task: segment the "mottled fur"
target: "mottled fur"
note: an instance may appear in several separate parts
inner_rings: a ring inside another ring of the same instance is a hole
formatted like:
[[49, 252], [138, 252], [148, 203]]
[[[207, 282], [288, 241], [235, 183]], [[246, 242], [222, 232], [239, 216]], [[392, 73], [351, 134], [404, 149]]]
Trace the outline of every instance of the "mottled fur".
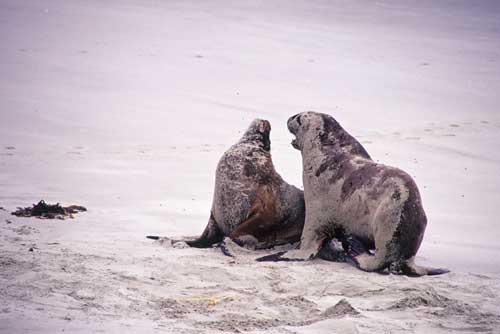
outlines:
[[215, 187], [210, 219], [204, 232], [199, 238], [185, 242], [194, 247], [209, 247], [213, 244], [221, 241], [227, 236], [240, 245], [252, 248], [268, 248], [276, 245], [295, 242], [299, 241], [305, 219], [305, 208], [303, 192], [299, 189], [285, 182], [276, 171], [273, 164], [270, 151], [270, 133], [271, 127], [269, 121], [257, 119], [253, 121], [241, 139], [227, 151], [223, 155], [218, 164], [216, 172]]
[[360, 143], [343, 129], [338, 122], [329, 115], [312, 112], [306, 112], [291, 117], [288, 121], [288, 128], [296, 138], [291, 144], [301, 151], [303, 160], [303, 177], [306, 208], [306, 218], [299, 251], [288, 256], [296, 258], [299, 253], [301, 258], [315, 257], [327, 238], [331, 238], [331, 231], [339, 229], [361, 241], [369, 249], [375, 249], [375, 255], [365, 252], [353, 256], [361, 269], [368, 271], [378, 271], [390, 266], [410, 275], [437, 274], [443, 271], [418, 267], [412, 263], [422, 240], [427, 222], [417, 185], [408, 174], [399, 169], [375, 163]]

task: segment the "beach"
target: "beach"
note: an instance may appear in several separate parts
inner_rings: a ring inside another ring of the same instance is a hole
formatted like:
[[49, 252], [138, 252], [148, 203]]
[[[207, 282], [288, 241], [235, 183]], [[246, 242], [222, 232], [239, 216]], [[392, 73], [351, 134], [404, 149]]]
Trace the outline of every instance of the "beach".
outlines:
[[[500, 112], [500, 4], [492, 0], [473, 4], [467, 1], [277, 1], [273, 2], [187, 1], [24, 1], [4, 0], [0, 4], [0, 277], [0, 333], [100, 332], [247, 333], [500, 333], [500, 221], [496, 212], [500, 198]], [[290, 144], [292, 137], [286, 126], [287, 117], [308, 110], [330, 114], [367, 149], [374, 161], [404, 169], [416, 180], [429, 223], [416, 260], [417, 264], [450, 269], [450, 274], [419, 278], [363, 272], [348, 264], [315, 260], [303, 262], [258, 262], [254, 259], [281, 249], [250, 251], [233, 246], [235, 257], [224, 256], [218, 248], [194, 249], [146, 239], [146, 235], [177, 237], [200, 235], [209, 219], [217, 163], [223, 152], [236, 142], [255, 117], [271, 121], [271, 152], [276, 169], [286, 181], [302, 189], [302, 158]], [[11, 212], [41, 201], [84, 206], [89, 210], [64, 220], [14, 217]]]

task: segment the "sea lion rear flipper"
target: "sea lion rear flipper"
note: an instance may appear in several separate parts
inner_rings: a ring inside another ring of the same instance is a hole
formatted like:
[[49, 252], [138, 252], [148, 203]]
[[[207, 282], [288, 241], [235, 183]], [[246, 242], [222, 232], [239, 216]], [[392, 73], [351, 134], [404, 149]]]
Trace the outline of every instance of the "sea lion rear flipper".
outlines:
[[292, 262], [301, 261], [306, 261], [314, 259], [317, 256], [318, 252], [317, 250], [305, 249], [294, 249], [284, 252], [280, 252], [266, 256], [262, 257], [256, 259], [256, 261], [261, 262], [281, 262], [288, 261], [286, 262], [294, 261]]
[[222, 241], [224, 237], [223, 233], [218, 226], [214, 218], [212, 213], [211, 213], [209, 221], [205, 229], [200, 237], [194, 240], [189, 240], [185, 241], [190, 247], [201, 248], [210, 248], [213, 244], [218, 243]]
[[282, 257], [288, 252], [279, 252], [277, 253], [261, 257], [256, 259], [257, 262], [274, 262], [293, 261], [306, 261], [303, 259], [295, 259], [286, 257]]
[[450, 272], [450, 270], [445, 268], [426, 268], [427, 272], [427, 275], [431, 276], [445, 274]]
[[150, 235], [146, 236], [146, 238], [162, 242], [166, 240], [169, 244], [174, 245], [180, 243], [186, 243], [188, 246], [198, 248], [208, 248], [215, 244], [220, 242], [223, 240], [224, 236], [222, 232], [217, 225], [214, 219], [212, 213], [208, 223], [200, 237], [196, 238], [195, 237], [191, 238], [187, 237], [182, 239], [172, 239], [167, 237], [163, 237]]
[[444, 274], [450, 272], [450, 270], [443, 268], [433, 268], [416, 265], [414, 262], [414, 257], [405, 261], [401, 266], [401, 273], [408, 276], [424, 276], [426, 275], [431, 276]]

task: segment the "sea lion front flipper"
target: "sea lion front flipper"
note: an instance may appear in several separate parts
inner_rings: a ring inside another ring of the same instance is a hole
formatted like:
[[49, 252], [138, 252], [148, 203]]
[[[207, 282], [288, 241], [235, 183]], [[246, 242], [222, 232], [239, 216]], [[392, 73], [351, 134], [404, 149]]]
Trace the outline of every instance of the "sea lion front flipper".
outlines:
[[242, 222], [233, 230], [229, 236], [229, 238], [240, 246], [251, 250], [269, 248], [275, 245], [276, 235], [275, 229], [276, 223], [273, 213], [272, 207], [274, 207], [274, 203], [272, 203], [272, 199], [267, 198], [271, 194], [261, 190], [260, 195], [261, 196], [252, 206], [250, 213], [246, 220]]
[[223, 255], [230, 257], [234, 257], [233, 253], [225, 239], [224, 240], [220, 242], [217, 246], [221, 251]]
[[218, 244], [217, 246], [225, 256], [231, 257], [235, 258], [240, 255], [247, 255], [252, 254], [252, 251], [247, 248], [241, 246], [230, 238], [226, 237], [223, 241]]

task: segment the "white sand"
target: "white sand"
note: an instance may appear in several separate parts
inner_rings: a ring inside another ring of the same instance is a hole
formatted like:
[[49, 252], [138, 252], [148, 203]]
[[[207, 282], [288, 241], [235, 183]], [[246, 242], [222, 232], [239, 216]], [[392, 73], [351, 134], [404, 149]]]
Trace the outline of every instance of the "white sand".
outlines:
[[[208, 333], [231, 332], [280, 333], [500, 333], [500, 230], [497, 212], [500, 201], [500, 113], [500, 3], [496, 1], [308, 1], [95, 1], [31, 1], [1, 0], [0, 5], [0, 205], [0, 255], [0, 332], [5, 333], [122, 333], [137, 332]], [[360, 139], [374, 159], [403, 168], [415, 177], [430, 221], [417, 261], [421, 264], [449, 268], [453, 273], [437, 277], [412, 278], [364, 273], [347, 265], [316, 260], [306, 263], [256, 263], [252, 259], [270, 252], [238, 253], [236, 260], [224, 256], [216, 249], [170, 249], [143, 238], [148, 234], [176, 236], [200, 234], [208, 220], [216, 162], [224, 150], [237, 140], [252, 118], [266, 118], [272, 122], [272, 153], [278, 170], [288, 182], [301, 186], [300, 154], [291, 148], [285, 119], [305, 109], [331, 113], [346, 129]], [[90, 209], [73, 220], [57, 221], [17, 218], [9, 214], [18, 206], [26, 206], [40, 200], [83, 205]]]

